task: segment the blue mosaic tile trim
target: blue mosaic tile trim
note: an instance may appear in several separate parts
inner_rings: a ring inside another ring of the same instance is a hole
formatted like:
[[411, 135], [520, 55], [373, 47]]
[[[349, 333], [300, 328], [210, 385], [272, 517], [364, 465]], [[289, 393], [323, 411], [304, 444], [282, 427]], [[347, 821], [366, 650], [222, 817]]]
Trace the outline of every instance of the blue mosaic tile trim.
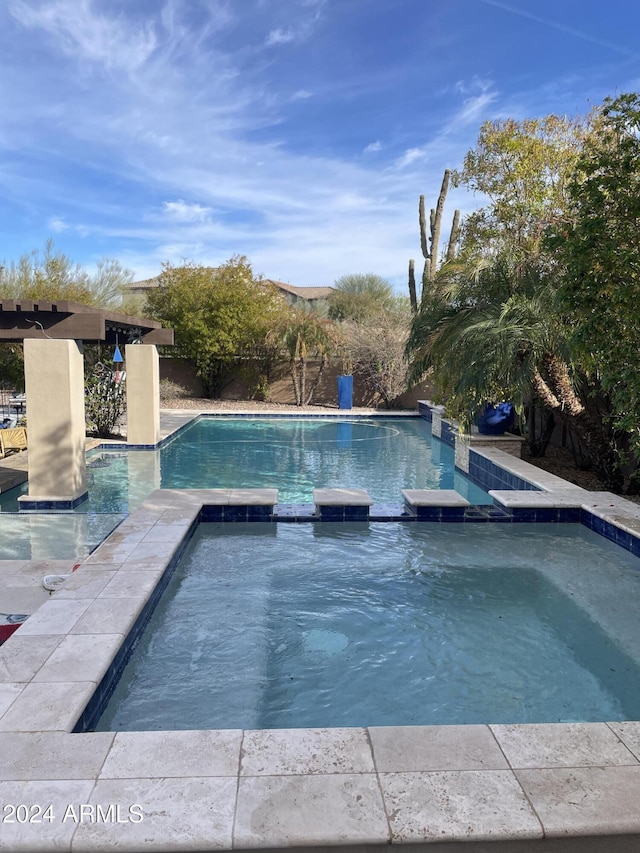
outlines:
[[358, 521], [369, 521], [369, 505], [366, 506], [322, 506], [317, 508], [321, 521], [341, 522]]
[[[161, 440], [156, 444], [132, 444], [122, 443], [104, 442], [91, 449], [94, 450], [120, 450], [124, 451], [147, 450], [155, 450], [160, 448], [168, 439], [166, 438]], [[173, 438], [174, 434], [170, 437]]]
[[449, 423], [442, 421], [441, 428], [441, 433], [440, 440], [449, 446], [455, 447], [456, 438], [458, 433], [457, 428]]
[[206, 522], [270, 522], [274, 520], [273, 505], [203, 505], [199, 515], [199, 521]]
[[[640, 558], [640, 539], [588, 511], [575, 508], [543, 509], [515, 508], [509, 511], [497, 506], [480, 505], [465, 507], [418, 507], [419, 515], [409, 515], [396, 504], [374, 504], [369, 517], [369, 507], [323, 507], [320, 520], [312, 504], [294, 504], [271, 507], [233, 507], [203, 506], [199, 518], [193, 523], [102, 680], [74, 727], [72, 732], [87, 732], [94, 728], [109, 701], [140, 635], [141, 635], [200, 521], [263, 520], [294, 521], [414, 521], [443, 523], [452, 522], [464, 523], [485, 522], [535, 523], [558, 522], [580, 523], [599, 534]], [[235, 510], [246, 510], [246, 518], [236, 517]], [[268, 519], [264, 518], [264, 510], [268, 510]]]
[[418, 412], [420, 417], [432, 423], [432, 411], [430, 406], [424, 403], [418, 402]]
[[68, 510], [72, 510], [85, 501], [88, 497], [88, 492], [72, 500], [35, 500], [31, 501], [27, 500], [19, 502], [19, 510], [35, 511]]
[[415, 517], [417, 521], [459, 522], [463, 522], [465, 518], [465, 507], [447, 507], [425, 506], [419, 506], [415, 508]]
[[494, 490], [518, 490], [541, 491], [538, 487], [519, 476], [505, 470], [492, 461], [470, 448], [469, 457], [469, 472], [464, 474], [473, 482], [485, 491]]
[[635, 536], [586, 510], [582, 510], [582, 522], [585, 526], [636, 556], [640, 558], [640, 538]]
[[512, 508], [510, 511], [514, 523], [581, 523], [581, 510], [578, 508]]
[[93, 730], [109, 701], [119, 681], [130, 656], [134, 649], [139, 638], [168, 584], [175, 569], [182, 557], [197, 526], [197, 520], [191, 526], [179, 546], [151, 595], [147, 601], [108, 669], [72, 730], [75, 734]]

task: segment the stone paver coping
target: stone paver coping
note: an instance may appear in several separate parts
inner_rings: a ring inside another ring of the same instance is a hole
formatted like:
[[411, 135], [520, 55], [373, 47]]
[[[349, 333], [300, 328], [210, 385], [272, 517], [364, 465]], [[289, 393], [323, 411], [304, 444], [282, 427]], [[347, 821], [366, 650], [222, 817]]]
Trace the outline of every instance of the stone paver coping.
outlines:
[[315, 505], [319, 507], [346, 506], [371, 506], [373, 501], [366, 490], [360, 489], [333, 489], [324, 488], [313, 490], [313, 501]]
[[424, 490], [406, 489], [401, 491], [405, 502], [408, 506], [415, 507], [461, 507], [470, 506], [470, 502], [456, 491], [442, 489]]
[[489, 490], [489, 495], [493, 498], [495, 503], [506, 508], [568, 508], [581, 508], [584, 502], [584, 492], [566, 490], [561, 493], [552, 493], [527, 490]]

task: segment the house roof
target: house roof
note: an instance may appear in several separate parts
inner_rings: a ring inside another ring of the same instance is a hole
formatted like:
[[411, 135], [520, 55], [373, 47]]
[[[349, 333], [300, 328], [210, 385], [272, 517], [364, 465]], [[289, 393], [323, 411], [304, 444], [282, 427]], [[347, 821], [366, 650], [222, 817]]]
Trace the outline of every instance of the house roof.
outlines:
[[132, 291], [144, 291], [155, 288], [159, 286], [159, 276], [150, 278], [134, 282], [128, 285], [128, 289]]
[[[294, 286], [290, 284], [276, 280], [270, 279], [264, 279], [264, 281], [273, 285], [280, 290], [305, 300], [311, 300], [324, 299], [328, 298], [335, 288], [329, 287], [318, 287]], [[129, 290], [133, 292], [144, 292], [158, 287], [159, 283], [159, 276], [134, 282], [129, 285]]]
[[328, 298], [335, 288], [326, 286], [324, 287], [304, 287], [294, 286], [280, 281], [269, 279], [264, 280], [271, 283], [281, 290], [307, 300], [324, 299]]

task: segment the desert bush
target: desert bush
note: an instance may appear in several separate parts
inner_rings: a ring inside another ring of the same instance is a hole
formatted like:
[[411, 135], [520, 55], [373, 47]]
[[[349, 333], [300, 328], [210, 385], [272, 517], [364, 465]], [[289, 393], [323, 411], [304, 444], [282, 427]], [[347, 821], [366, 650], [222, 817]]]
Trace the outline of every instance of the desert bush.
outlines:
[[126, 410], [126, 398], [123, 381], [116, 383], [112, 367], [99, 361], [86, 378], [85, 387], [85, 415], [87, 432], [98, 437], [108, 438], [114, 435], [119, 422]]
[[159, 394], [161, 403], [174, 399], [183, 399], [191, 396], [190, 391], [184, 386], [179, 383], [167, 378], [162, 378], [159, 383]]

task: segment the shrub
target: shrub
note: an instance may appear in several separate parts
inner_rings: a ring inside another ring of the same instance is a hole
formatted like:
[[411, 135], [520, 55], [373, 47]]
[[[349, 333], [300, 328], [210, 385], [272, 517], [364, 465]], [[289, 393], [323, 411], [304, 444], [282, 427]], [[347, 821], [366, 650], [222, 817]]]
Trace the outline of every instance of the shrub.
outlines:
[[111, 364], [110, 366], [98, 361], [87, 378], [85, 386], [85, 412], [87, 432], [98, 437], [107, 438], [114, 435], [118, 424], [126, 409], [126, 400], [123, 381], [116, 383]]
[[188, 389], [179, 383], [167, 378], [162, 378], [159, 383], [159, 394], [161, 403], [174, 399], [183, 399], [191, 396], [191, 395]]

